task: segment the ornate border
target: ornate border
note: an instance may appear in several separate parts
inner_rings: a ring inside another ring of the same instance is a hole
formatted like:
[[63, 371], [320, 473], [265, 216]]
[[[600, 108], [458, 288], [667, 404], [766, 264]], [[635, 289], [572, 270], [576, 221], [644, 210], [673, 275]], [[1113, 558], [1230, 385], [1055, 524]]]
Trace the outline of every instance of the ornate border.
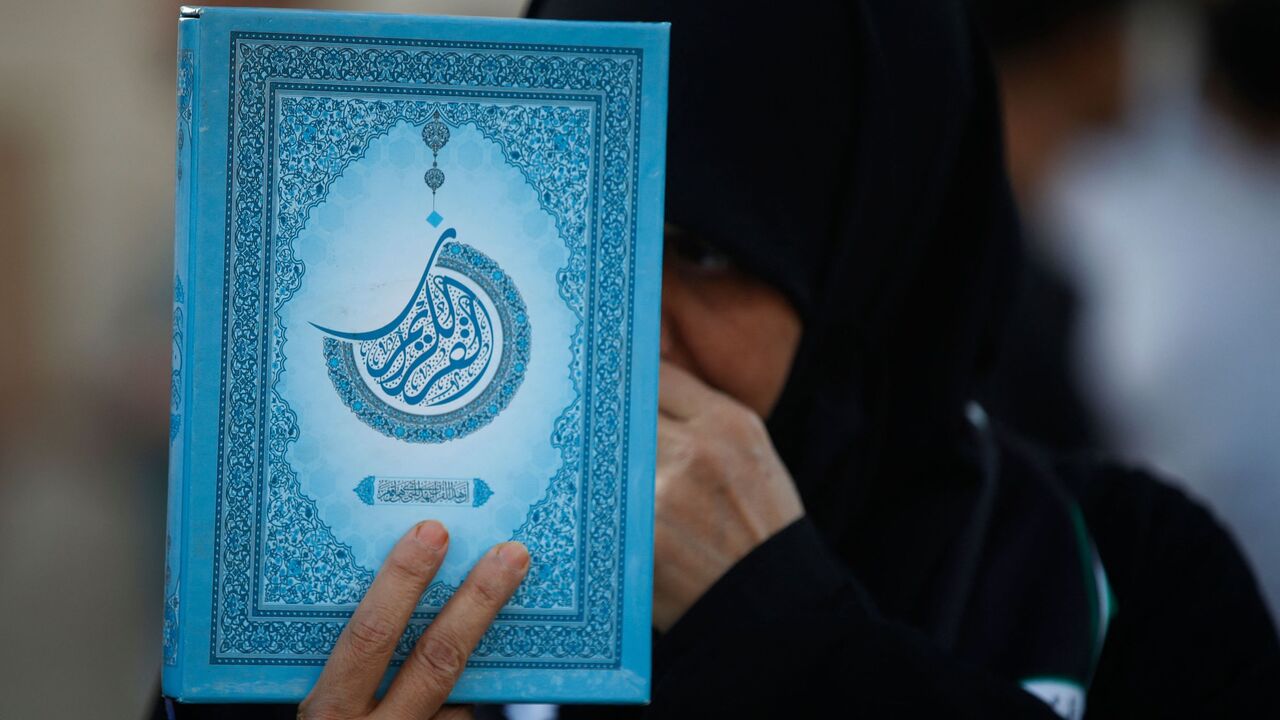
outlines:
[[[536, 563], [513, 606], [531, 608], [559, 606], [559, 599], [538, 594], [563, 583], [562, 571], [575, 572], [583, 600], [575, 617], [506, 612], [478, 646], [472, 666], [547, 668], [619, 667], [620, 657], [625, 487], [631, 299], [638, 161], [641, 58], [639, 49], [396, 40], [233, 32], [229, 90], [227, 231], [217, 496], [211, 664], [322, 664], [349, 612], [297, 611], [282, 619], [253, 617], [258, 561], [254, 556], [263, 532], [259, 513], [264, 493], [294, 493], [313, 514], [301, 542], [322, 550], [327, 572], [345, 576], [353, 597], [361, 596], [371, 577], [314, 517], [314, 505], [297, 491], [297, 480], [283, 458], [285, 448], [299, 433], [294, 414], [272, 388], [280, 370], [267, 357], [283, 358], [284, 330], [274, 315], [298, 287], [303, 270], [289, 244], [317, 199], [302, 195], [301, 207], [281, 208], [278, 238], [270, 233], [271, 174], [268, 113], [279, 80], [301, 79], [329, 92], [380, 92], [456, 99], [444, 107], [483, 111], [471, 119], [483, 132], [487, 125], [511, 163], [520, 166], [571, 248], [571, 260], [558, 274], [562, 297], [584, 322], [576, 334], [571, 373], [583, 377], [581, 427], [561, 416], [552, 439], [567, 461], [514, 537], [528, 543]], [[494, 113], [524, 105], [477, 104], [478, 100], [557, 102], [570, 97], [566, 91], [583, 91], [598, 102], [591, 165], [596, 168], [589, 200], [600, 205], [590, 216], [567, 211], [587, 201], [541, 190], [562, 167], [522, 154], [522, 136], [492, 122]], [[405, 632], [399, 651], [407, 651], [425, 626], [420, 619]], [[581, 520], [576, 532], [568, 538], [554, 530]]]
[[184, 310], [186, 299], [184, 286], [180, 275], [175, 275], [172, 318], [172, 360], [171, 377], [170, 440], [171, 444], [177, 440], [181, 432], [182, 412], [183, 373], [185, 360], [183, 356], [184, 346], [185, 315]]

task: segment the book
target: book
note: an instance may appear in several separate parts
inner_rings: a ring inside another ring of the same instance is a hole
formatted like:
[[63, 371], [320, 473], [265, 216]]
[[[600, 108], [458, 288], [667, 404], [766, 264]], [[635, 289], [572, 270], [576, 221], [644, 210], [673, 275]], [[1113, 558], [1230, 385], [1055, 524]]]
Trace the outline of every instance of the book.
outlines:
[[337, 638], [395, 540], [420, 519], [437, 518], [451, 530], [450, 551], [401, 639], [387, 679], [484, 550], [501, 541], [519, 540], [532, 554], [528, 577], [474, 651], [450, 702], [645, 702], [649, 688], [653, 521], [668, 31], [666, 24], [596, 23], [184, 7], [179, 39], [171, 435], [162, 682], [164, 695], [192, 702], [297, 702], [310, 690]]

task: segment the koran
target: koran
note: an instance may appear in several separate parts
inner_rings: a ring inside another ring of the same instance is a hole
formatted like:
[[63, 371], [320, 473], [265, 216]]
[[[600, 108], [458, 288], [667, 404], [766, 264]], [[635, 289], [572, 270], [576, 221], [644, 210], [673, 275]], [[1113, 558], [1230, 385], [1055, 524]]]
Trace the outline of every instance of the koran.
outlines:
[[184, 7], [179, 38], [170, 485], [162, 679], [165, 695], [194, 702], [296, 702], [306, 694], [393, 542], [419, 519], [437, 518], [451, 530], [449, 557], [419, 605], [396, 653], [402, 658], [485, 549], [504, 540], [521, 540], [532, 554], [528, 577], [476, 649], [450, 699], [455, 702], [645, 702], [649, 695], [653, 515], [668, 29], [664, 24], [596, 23]]

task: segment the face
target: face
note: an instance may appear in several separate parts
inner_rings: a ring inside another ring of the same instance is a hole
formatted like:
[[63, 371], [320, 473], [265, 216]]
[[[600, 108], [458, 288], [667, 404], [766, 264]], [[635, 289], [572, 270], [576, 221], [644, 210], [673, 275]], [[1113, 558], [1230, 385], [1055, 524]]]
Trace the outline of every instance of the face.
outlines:
[[799, 315], [784, 295], [770, 285], [740, 270], [725, 256], [681, 230], [668, 225], [666, 233], [662, 288], [661, 357], [687, 370], [711, 386], [731, 396], [767, 419], [782, 393], [802, 331]]

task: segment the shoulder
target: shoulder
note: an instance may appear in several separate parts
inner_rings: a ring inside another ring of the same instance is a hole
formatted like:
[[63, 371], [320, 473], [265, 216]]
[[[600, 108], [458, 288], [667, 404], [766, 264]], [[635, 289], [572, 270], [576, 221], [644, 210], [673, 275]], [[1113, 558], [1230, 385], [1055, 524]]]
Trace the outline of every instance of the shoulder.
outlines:
[[1108, 461], [1096, 456], [1079, 455], [1053, 460], [1054, 474], [1079, 505], [1117, 591], [1127, 584], [1131, 592], [1137, 592], [1141, 582], [1168, 581], [1167, 573], [1195, 569], [1231, 577], [1238, 591], [1257, 596], [1256, 585], [1232, 537], [1207, 506], [1172, 483], [1144, 469]]
[[1172, 482], [1138, 466], [1121, 463], [1097, 453], [1051, 453], [1010, 433], [999, 435], [1004, 456], [1026, 474], [1027, 470], [1052, 478], [1052, 483], [1069, 495], [1079, 507], [1117, 593], [1122, 587], [1137, 592], [1142, 582], [1158, 580], [1163, 572], [1176, 568], [1186, 570], [1203, 565], [1226, 573], [1244, 570], [1236, 580], [1256, 596], [1257, 589], [1232, 536], [1209, 508]]
[[1169, 713], [1250, 714], [1279, 702], [1271, 692], [1280, 680], [1280, 641], [1252, 573], [1230, 533], [1203, 504], [1169, 482], [1143, 470], [1092, 457], [1079, 456], [1049, 460], [1054, 475], [1079, 504], [1116, 598], [1116, 615], [1104, 645], [1090, 697], [1092, 717], [1118, 715], [1161, 706]]

